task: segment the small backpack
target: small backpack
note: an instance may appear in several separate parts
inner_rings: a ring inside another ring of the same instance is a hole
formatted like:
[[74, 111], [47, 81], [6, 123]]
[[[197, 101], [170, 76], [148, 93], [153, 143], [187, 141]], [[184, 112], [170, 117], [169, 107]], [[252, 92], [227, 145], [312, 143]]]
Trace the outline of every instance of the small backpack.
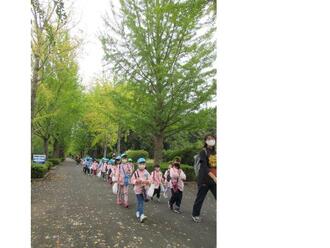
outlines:
[[168, 169], [167, 174], [167, 179], [166, 177], [167, 182], [170, 182], [171, 178], [169, 171]]
[[[194, 156], [194, 169], [196, 178], [198, 177], [200, 168], [201, 161], [200, 160], [200, 153]], [[206, 155], [207, 155], [206, 149], [204, 147], [203, 150], [204, 150]]]

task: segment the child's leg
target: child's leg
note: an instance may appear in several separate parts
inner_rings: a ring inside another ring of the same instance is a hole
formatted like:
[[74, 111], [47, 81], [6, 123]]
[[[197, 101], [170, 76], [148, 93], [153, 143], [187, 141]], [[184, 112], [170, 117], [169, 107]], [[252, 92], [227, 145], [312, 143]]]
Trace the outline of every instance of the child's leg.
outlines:
[[121, 204], [121, 198], [122, 186], [118, 184], [117, 197], [117, 204]]
[[124, 198], [124, 202], [125, 206], [128, 206], [128, 186], [124, 186], [123, 188]]
[[171, 193], [172, 193], [171, 197], [169, 201], [170, 207], [172, 208], [175, 201], [175, 196], [176, 198], [175, 193], [173, 190], [174, 189], [171, 189]]
[[160, 197], [160, 192], [161, 188], [160, 185], [156, 191], [157, 195], [158, 200]]
[[177, 208], [180, 209], [182, 199], [183, 193], [182, 191], [178, 190], [177, 194], [176, 203]]
[[143, 208], [144, 206], [144, 198], [142, 194], [136, 194], [137, 202], [137, 206], [136, 210], [139, 214], [140, 217], [144, 212]]
[[140, 202], [140, 216], [144, 214], [144, 197], [141, 193]]

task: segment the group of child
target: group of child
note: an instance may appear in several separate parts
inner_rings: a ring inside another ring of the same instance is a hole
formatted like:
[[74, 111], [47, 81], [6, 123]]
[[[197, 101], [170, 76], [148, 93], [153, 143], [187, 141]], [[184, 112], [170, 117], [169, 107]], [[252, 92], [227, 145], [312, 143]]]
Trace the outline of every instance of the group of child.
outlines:
[[160, 165], [156, 164], [150, 175], [146, 168], [146, 160], [140, 157], [137, 161], [137, 168], [135, 171], [133, 162], [125, 153], [120, 156], [114, 157], [108, 161], [103, 159], [99, 162], [89, 157], [83, 161], [83, 171], [86, 174], [102, 177], [102, 179], [113, 186], [113, 192], [117, 195], [116, 200], [117, 205], [122, 205], [126, 208], [128, 208], [128, 193], [130, 185], [135, 185], [133, 189], [136, 196], [136, 218], [142, 223], [147, 218], [144, 214], [144, 203], [154, 199], [155, 196], [157, 202], [160, 202], [160, 196], [162, 192], [165, 199], [168, 198], [168, 194], [171, 190], [171, 197], [168, 202], [168, 208], [177, 213], [181, 213], [180, 208], [184, 186], [183, 180], [186, 180], [186, 176], [182, 169], [180, 169], [180, 159], [176, 159], [174, 162], [170, 162], [168, 168], [164, 174], [164, 176], [160, 169]]

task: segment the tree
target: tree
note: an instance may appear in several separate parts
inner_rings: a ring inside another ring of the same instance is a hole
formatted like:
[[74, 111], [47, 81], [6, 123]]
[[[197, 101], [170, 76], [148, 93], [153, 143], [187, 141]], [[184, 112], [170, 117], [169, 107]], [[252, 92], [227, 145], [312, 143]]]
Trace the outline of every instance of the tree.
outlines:
[[107, 148], [117, 144], [117, 152], [121, 152], [120, 143], [121, 139], [127, 132], [132, 127], [130, 123], [130, 112], [123, 106], [128, 106], [130, 101], [130, 95], [125, 84], [116, 85], [111, 83], [106, 80], [97, 80], [96, 84], [90, 92], [86, 95], [87, 109], [88, 109], [85, 114], [84, 120], [88, 125], [90, 132], [94, 134], [93, 138], [92, 147], [98, 144], [103, 147], [103, 151], [104, 157], [107, 153]]
[[78, 70], [76, 59], [76, 51], [78, 44], [70, 36], [67, 30], [63, 30], [54, 37], [55, 44], [53, 48], [62, 52], [49, 54], [47, 62], [44, 66], [43, 70], [47, 76], [43, 78], [42, 82], [39, 86], [36, 93], [35, 108], [35, 115], [32, 122], [32, 130], [33, 134], [38, 136], [44, 141], [44, 152], [48, 157], [48, 147], [50, 140], [54, 141], [54, 155], [64, 155], [64, 147], [68, 136], [70, 136], [71, 129], [80, 112], [81, 100], [81, 94], [82, 90], [79, 85]]
[[46, 7], [42, 5], [39, 0], [31, 0], [32, 24], [31, 37], [32, 35], [32, 41], [31, 45], [32, 49], [31, 58], [32, 65], [31, 90], [31, 117], [33, 118], [35, 114], [35, 102], [37, 91], [41, 81], [47, 76], [44, 70], [45, 66], [48, 61], [51, 54], [55, 52], [61, 52], [53, 48], [55, 45], [55, 36], [66, 26], [67, 22], [67, 15], [64, 9], [64, 4], [62, 0], [55, 0], [46, 3]]
[[216, 70], [211, 66], [215, 58], [215, 42], [212, 35], [215, 30], [213, 18], [210, 14], [210, 3], [203, 0], [188, 1], [160, 0], [151, 1], [145, 0], [122, 0], [119, 12], [112, 4], [110, 13], [104, 18], [105, 30], [100, 37], [105, 54], [105, 59], [109, 65], [109, 69], [113, 71], [120, 81], [130, 82], [129, 86], [133, 96], [134, 115], [136, 129], [143, 130], [154, 142], [154, 160], [156, 164], [162, 160], [162, 153], [165, 139], [181, 131], [191, 128], [191, 124], [184, 121], [186, 116], [199, 110], [203, 103], [210, 101], [214, 97], [216, 88], [215, 77]]

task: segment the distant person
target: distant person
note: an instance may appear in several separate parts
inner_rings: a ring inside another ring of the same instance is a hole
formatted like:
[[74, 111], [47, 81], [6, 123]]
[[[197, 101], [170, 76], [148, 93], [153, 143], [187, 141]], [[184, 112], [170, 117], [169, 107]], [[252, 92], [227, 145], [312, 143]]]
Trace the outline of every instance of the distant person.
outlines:
[[174, 211], [175, 213], [179, 213], [180, 215], [181, 211], [180, 208], [183, 195], [184, 184], [182, 180], [186, 180], [186, 176], [182, 169], [180, 167], [180, 163], [176, 162], [174, 162], [172, 167], [170, 170], [170, 175], [171, 179], [170, 184], [172, 195], [168, 203], [170, 209]]
[[92, 173], [95, 177], [97, 173], [98, 164], [97, 160], [94, 160], [93, 164], [92, 165], [92, 169], [91, 167], [92, 171]]
[[115, 162], [115, 160], [111, 159], [110, 160], [108, 166], [107, 172], [108, 176], [108, 183], [111, 184], [113, 183], [112, 178], [112, 173], [114, 169], [113, 169]]
[[100, 170], [101, 168], [101, 175], [104, 181], [106, 180], [106, 173], [108, 166], [108, 162], [106, 161], [105, 160], [102, 164]]
[[216, 166], [216, 139], [214, 135], [206, 135], [204, 139], [204, 147], [200, 154], [200, 167], [197, 179], [198, 189], [197, 195], [193, 207], [192, 218], [196, 223], [201, 221], [200, 217], [200, 213], [203, 203], [208, 191], [210, 190], [216, 200], [216, 183], [217, 179]]

